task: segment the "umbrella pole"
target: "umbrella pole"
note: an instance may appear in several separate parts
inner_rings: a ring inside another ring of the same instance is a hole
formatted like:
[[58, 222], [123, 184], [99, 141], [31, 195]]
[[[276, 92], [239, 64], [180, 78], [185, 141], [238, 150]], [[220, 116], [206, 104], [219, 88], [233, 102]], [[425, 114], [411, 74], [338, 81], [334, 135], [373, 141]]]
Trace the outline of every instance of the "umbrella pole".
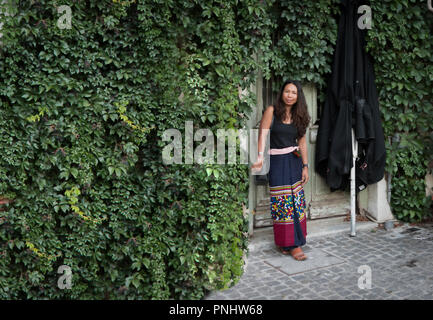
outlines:
[[352, 157], [353, 165], [351, 169], [351, 179], [350, 177], [351, 182], [350, 187], [351, 185], [351, 231], [350, 236], [355, 238], [356, 234], [356, 190], [355, 192], [356, 184], [356, 168], [355, 166], [357, 154], [358, 144], [355, 138], [354, 130], [352, 128]]

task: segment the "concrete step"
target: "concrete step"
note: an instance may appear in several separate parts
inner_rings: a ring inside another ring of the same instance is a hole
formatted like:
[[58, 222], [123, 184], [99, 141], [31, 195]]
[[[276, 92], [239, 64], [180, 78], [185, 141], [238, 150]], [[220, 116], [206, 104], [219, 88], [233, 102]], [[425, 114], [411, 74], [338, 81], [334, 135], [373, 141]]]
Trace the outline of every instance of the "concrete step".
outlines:
[[254, 227], [257, 228], [268, 227], [273, 225], [273, 221], [270, 212], [270, 205], [269, 200], [262, 200], [256, 207], [254, 217]]
[[351, 206], [350, 205], [350, 200], [346, 199], [331, 199], [326, 201], [322, 200], [320, 201], [314, 201], [310, 202], [309, 207], [309, 218], [314, 219], [318, 219], [345, 215], [349, 212], [350, 213]]
[[254, 227], [256, 228], [271, 227], [273, 226], [273, 222], [272, 218], [265, 218], [261, 219], [259, 218], [254, 220]]
[[[311, 220], [307, 221], [307, 228], [308, 238], [312, 238], [324, 236], [333, 234], [346, 232], [350, 235], [350, 231], [351, 221], [343, 221], [347, 218], [344, 216], [336, 217], [319, 219]], [[356, 231], [360, 231], [371, 230], [379, 226], [378, 224], [372, 221], [356, 221]]]

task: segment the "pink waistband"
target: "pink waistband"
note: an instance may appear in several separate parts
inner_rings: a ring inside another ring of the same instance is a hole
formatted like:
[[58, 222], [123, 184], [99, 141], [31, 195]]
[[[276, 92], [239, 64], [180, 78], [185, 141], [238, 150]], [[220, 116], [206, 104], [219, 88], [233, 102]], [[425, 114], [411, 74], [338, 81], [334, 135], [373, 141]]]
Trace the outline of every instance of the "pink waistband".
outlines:
[[273, 155], [285, 154], [290, 153], [296, 150], [299, 150], [299, 146], [290, 146], [292, 147], [288, 147], [280, 149], [270, 149], [268, 152], [268, 154]]

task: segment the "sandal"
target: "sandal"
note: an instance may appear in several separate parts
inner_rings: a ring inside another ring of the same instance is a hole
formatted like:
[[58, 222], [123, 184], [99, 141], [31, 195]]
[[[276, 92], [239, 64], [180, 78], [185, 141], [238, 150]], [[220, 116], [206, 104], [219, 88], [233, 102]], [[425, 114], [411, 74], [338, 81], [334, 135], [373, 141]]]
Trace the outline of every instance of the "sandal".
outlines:
[[307, 258], [304, 253], [300, 247], [293, 249], [290, 252], [290, 253], [295, 260], [299, 261], [303, 261], [307, 259]]

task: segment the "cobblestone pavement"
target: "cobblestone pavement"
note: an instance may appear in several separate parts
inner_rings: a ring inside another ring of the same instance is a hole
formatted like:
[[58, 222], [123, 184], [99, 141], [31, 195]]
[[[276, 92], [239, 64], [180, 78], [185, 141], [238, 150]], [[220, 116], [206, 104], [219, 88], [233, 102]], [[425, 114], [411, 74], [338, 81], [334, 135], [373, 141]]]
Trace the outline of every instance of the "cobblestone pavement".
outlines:
[[[339, 300], [397, 300], [412, 299], [433, 300], [433, 225], [411, 226], [406, 224], [388, 231], [377, 228], [373, 230], [357, 232], [356, 238], [343, 233], [310, 239], [303, 248], [306, 255], [310, 258], [320, 252], [334, 260], [332, 265], [311, 267], [292, 274], [277, 267], [271, 262], [279, 259], [288, 265], [307, 266], [307, 260], [299, 262], [278, 252], [272, 242], [261, 239], [251, 239], [249, 247], [250, 249], [244, 274], [236, 285], [226, 290], [212, 292], [205, 297], [206, 300], [267, 300], [322, 300], [326, 299]], [[371, 269], [371, 288], [368, 288], [368, 271], [361, 265]]]

